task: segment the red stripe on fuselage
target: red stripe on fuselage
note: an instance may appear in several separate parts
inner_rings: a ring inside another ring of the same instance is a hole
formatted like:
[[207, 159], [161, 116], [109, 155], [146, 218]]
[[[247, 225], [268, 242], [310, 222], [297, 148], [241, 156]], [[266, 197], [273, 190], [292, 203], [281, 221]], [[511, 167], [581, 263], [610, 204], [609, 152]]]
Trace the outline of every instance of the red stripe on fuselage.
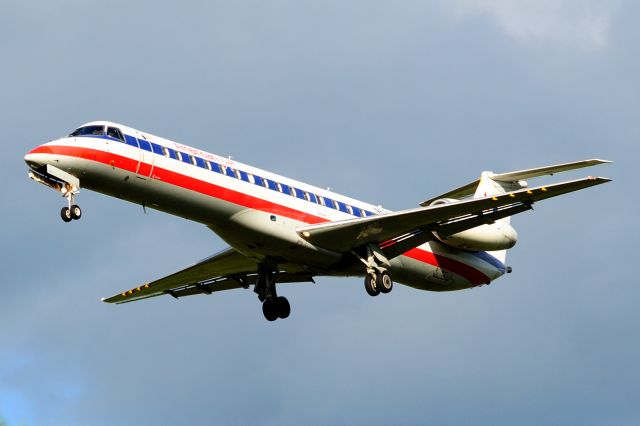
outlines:
[[432, 252], [416, 248], [413, 248], [402, 255], [440, 268], [449, 271], [453, 272], [463, 277], [472, 283], [476, 285], [489, 283], [491, 281], [488, 276], [476, 269], [462, 262], [442, 256]]
[[[154, 165], [152, 178], [183, 188], [246, 207], [280, 215], [309, 224], [315, 224], [329, 221], [323, 218], [224, 187], [188, 176], [163, 168]], [[81, 147], [57, 145], [44, 145], [31, 150], [29, 154], [37, 153], [62, 155], [94, 161], [134, 173], [138, 172], [139, 161], [130, 158], [96, 149]], [[404, 256], [456, 273], [475, 285], [487, 283], [491, 280], [488, 276], [476, 269], [462, 262], [455, 260], [418, 248], [414, 248], [404, 253]], [[145, 170], [147, 177], [150, 172], [152, 166], [146, 163], [140, 163], [140, 170]]]

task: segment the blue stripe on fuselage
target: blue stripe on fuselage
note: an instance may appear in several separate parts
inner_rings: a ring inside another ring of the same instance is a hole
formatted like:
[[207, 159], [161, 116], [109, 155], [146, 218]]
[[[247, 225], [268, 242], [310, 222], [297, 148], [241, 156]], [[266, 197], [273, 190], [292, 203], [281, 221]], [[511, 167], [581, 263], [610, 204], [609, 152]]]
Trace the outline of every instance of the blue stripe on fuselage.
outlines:
[[506, 265], [498, 259], [492, 255], [483, 251], [479, 251], [481, 252], [477, 252], [471, 253], [480, 259], [490, 264], [499, 270], [503, 275], [506, 271]]

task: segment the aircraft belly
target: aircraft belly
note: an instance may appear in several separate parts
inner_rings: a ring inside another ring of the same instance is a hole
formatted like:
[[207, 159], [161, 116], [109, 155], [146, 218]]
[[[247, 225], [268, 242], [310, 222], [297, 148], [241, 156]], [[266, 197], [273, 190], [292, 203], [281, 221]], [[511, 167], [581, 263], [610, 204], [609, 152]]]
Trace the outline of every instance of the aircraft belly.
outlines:
[[230, 245], [247, 256], [257, 260], [278, 263], [299, 264], [311, 270], [325, 269], [339, 261], [341, 257], [340, 253], [319, 248], [302, 239], [296, 231], [303, 223], [286, 217], [254, 209], [244, 209], [232, 215], [226, 222], [220, 224], [210, 225], [210, 228]]
[[398, 265], [392, 261], [392, 275], [395, 281], [418, 289], [433, 291], [449, 291], [465, 289], [487, 284], [503, 275], [504, 270], [486, 260], [489, 255], [485, 253], [476, 253], [453, 249], [436, 242], [431, 242], [410, 251], [394, 259]]

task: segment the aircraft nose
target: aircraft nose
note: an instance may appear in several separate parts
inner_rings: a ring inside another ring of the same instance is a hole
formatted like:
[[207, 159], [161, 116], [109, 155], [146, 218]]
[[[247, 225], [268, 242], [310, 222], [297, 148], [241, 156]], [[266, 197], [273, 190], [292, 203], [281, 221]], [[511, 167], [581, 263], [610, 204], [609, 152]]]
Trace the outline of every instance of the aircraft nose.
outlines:
[[40, 146], [35, 148], [30, 151], [24, 156], [24, 160], [27, 164], [28, 166], [32, 168], [36, 168], [42, 165], [41, 156], [39, 153], [41, 151], [41, 147]]

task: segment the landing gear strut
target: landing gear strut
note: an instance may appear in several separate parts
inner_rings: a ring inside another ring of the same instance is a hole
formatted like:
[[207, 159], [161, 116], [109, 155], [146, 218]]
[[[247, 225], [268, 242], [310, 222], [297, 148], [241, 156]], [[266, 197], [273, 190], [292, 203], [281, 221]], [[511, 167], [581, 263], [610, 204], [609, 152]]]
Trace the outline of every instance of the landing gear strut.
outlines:
[[258, 298], [262, 301], [262, 310], [265, 317], [268, 321], [274, 321], [279, 318], [284, 319], [290, 315], [291, 309], [289, 302], [285, 297], [277, 296], [276, 287], [276, 274], [273, 269], [261, 265], [258, 269], [258, 275], [254, 291], [258, 294]]
[[389, 293], [393, 288], [393, 282], [388, 272], [390, 264], [383, 252], [376, 245], [370, 244], [366, 247], [367, 253], [365, 258], [354, 252], [352, 253], [366, 266], [366, 273], [364, 283], [366, 292], [371, 296], [376, 296], [381, 293]]
[[68, 207], [63, 207], [60, 213], [61, 217], [64, 222], [69, 222], [72, 220], [79, 220], [82, 215], [82, 211], [80, 207], [75, 203], [75, 198], [79, 191], [79, 190], [70, 185], [67, 185], [61, 189], [63, 196], [67, 199], [68, 203]]

